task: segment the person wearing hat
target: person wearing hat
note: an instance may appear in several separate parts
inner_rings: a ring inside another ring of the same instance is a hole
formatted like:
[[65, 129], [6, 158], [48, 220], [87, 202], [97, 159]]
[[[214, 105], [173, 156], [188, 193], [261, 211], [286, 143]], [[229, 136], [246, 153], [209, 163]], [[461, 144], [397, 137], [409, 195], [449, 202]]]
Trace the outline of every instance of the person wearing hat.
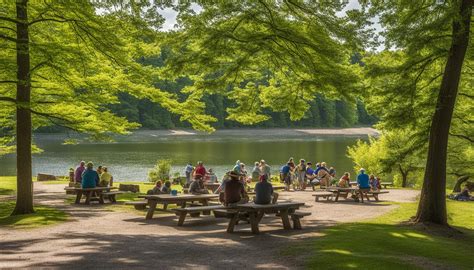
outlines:
[[365, 201], [364, 200], [363, 197], [364, 193], [367, 197], [367, 192], [370, 191], [370, 187], [369, 176], [365, 173], [365, 169], [361, 167], [359, 175], [357, 177], [357, 184], [359, 188], [359, 194], [361, 198], [361, 202]]
[[194, 172], [194, 176], [199, 175], [201, 175], [203, 178], [207, 173], [207, 172], [204, 166], [202, 161], [198, 161], [197, 165]]
[[199, 174], [196, 174], [193, 181], [191, 183], [189, 187], [189, 194], [195, 194], [193, 195], [203, 194], [207, 194], [209, 193], [207, 189], [204, 186], [203, 180], [203, 176]]
[[245, 189], [244, 184], [240, 181], [239, 180], [240, 175], [234, 171], [229, 171], [228, 175], [230, 179], [225, 183], [223, 203], [226, 206], [233, 204], [245, 203], [248, 202], [248, 196]]

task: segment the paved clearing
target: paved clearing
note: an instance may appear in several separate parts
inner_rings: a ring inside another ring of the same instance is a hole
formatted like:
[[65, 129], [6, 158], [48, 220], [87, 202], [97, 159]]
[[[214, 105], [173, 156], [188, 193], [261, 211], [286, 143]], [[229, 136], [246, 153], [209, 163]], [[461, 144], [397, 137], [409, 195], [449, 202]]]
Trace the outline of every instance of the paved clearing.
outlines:
[[[51, 268], [145, 268], [178, 269], [182, 268], [213, 269], [274, 268], [280, 269], [302, 268], [304, 262], [295, 257], [281, 256], [282, 250], [309, 237], [318, 237], [322, 228], [341, 222], [357, 221], [378, 216], [392, 209], [396, 206], [372, 202], [362, 204], [342, 199], [339, 203], [315, 202], [309, 190], [305, 192], [281, 192], [281, 198], [307, 202], [303, 211], [311, 211], [312, 215], [302, 220], [303, 231], [283, 231], [280, 220], [270, 216], [265, 217], [260, 227], [261, 235], [252, 235], [248, 224], [237, 225], [235, 234], [226, 234], [227, 219], [215, 219], [212, 215], [197, 219], [187, 218], [184, 227], [176, 227], [177, 219], [173, 214], [157, 215], [153, 220], [145, 221], [144, 216], [126, 212], [113, 212], [99, 205], [85, 206], [68, 205], [64, 203], [64, 185], [47, 185], [35, 182], [36, 198], [37, 203], [53, 205], [68, 212], [71, 216], [70, 221], [54, 226], [28, 230], [17, 230], [0, 227], [0, 268], [46, 267]], [[382, 194], [381, 199], [385, 201], [407, 202], [415, 200], [420, 191], [414, 190], [390, 190], [390, 194]]]

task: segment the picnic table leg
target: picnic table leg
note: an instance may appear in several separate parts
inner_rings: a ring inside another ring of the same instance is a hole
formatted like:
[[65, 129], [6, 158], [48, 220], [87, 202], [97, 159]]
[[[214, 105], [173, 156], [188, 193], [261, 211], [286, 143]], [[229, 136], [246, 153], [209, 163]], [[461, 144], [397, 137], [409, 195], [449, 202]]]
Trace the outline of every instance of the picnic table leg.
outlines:
[[181, 212], [179, 217], [178, 226], [183, 226], [187, 213], [185, 212]]
[[77, 192], [76, 190], [76, 197], [75, 204], [80, 204], [80, 203], [82, 196], [82, 190], [78, 190]]
[[[166, 210], [167, 209], [168, 203], [163, 203], [163, 210]], [[184, 208], [183, 206], [182, 208]], [[155, 206], [156, 208], [156, 205]]]
[[288, 230], [291, 229], [291, 226], [288, 215], [288, 209], [282, 209], [280, 212], [280, 214], [282, 221], [284, 229]]
[[[203, 206], [208, 206], [208, 200], [206, 199], [204, 199], [199, 202], [201, 202]], [[211, 213], [210, 209], [209, 211], [203, 211], [203, 215], [210, 215]]]
[[92, 195], [92, 192], [90, 191], [86, 191], [86, 199], [85, 204], [88, 205], [90, 204], [90, 200]]
[[99, 201], [100, 204], [104, 204], [104, 196], [102, 191], [101, 191], [96, 192], [98, 193]]
[[156, 208], [157, 202], [156, 200], [148, 200], [149, 207], [146, 217], [146, 219], [152, 219], [153, 217], [154, 212]]
[[257, 216], [257, 212], [256, 211], [252, 211], [250, 212], [249, 213], [249, 218], [251, 226], [252, 233], [255, 234], [259, 234], [258, 220]]
[[338, 201], [340, 195], [340, 191], [338, 190], [337, 189], [335, 200], [335, 202], [339, 202]]
[[257, 220], [259, 224], [260, 223], [264, 215], [264, 211], [260, 211], [257, 216]]
[[364, 202], [363, 193], [359, 188], [359, 194], [362, 204]]
[[229, 220], [229, 222], [227, 230], [228, 233], [233, 233], [234, 229], [235, 226], [239, 219], [239, 211], [236, 211], [236, 212], [233, 217]]
[[378, 194], [373, 194], [375, 201], [379, 202], [377, 201], [379, 201]]

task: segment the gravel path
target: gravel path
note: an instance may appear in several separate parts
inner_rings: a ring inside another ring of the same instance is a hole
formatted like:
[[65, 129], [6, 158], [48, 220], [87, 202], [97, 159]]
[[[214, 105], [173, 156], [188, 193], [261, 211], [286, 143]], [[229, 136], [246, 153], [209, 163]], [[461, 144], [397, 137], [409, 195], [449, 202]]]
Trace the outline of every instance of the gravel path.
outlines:
[[[311, 211], [312, 215], [303, 219], [303, 231], [283, 231], [280, 220], [266, 215], [260, 227], [261, 235], [252, 235], [248, 224], [238, 225], [236, 233], [230, 234], [226, 233], [227, 220], [210, 217], [194, 219], [189, 218], [183, 227], [176, 227], [177, 220], [174, 215], [160, 215], [149, 221], [140, 216], [126, 212], [112, 212], [99, 205], [85, 206], [68, 205], [64, 203], [63, 185], [47, 185], [35, 183], [36, 197], [37, 203], [53, 205], [68, 212], [71, 216], [70, 221], [54, 226], [28, 230], [17, 230], [0, 227], [0, 268], [14, 268], [37, 267], [73, 269], [78, 268], [142, 268], [179, 269], [183, 268], [212, 269], [274, 268], [279, 269], [302, 268], [304, 262], [279, 254], [288, 244], [297, 242], [310, 237], [318, 237], [322, 228], [341, 222], [351, 222], [375, 217], [385, 213], [397, 206], [371, 202], [362, 204], [343, 200], [338, 203], [314, 202], [311, 191], [301, 192], [281, 192], [281, 198], [307, 202], [303, 211]], [[380, 198], [386, 201], [406, 202], [415, 200], [420, 191], [413, 190], [392, 190]]]

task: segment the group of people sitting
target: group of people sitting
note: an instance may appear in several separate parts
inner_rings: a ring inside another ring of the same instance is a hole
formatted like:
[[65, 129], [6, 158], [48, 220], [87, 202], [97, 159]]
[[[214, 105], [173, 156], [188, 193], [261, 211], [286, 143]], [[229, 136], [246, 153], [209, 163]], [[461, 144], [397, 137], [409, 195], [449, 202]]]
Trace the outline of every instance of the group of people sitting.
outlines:
[[[336, 171], [334, 167], [328, 167], [325, 161], [316, 163], [314, 170], [311, 162], [307, 162], [303, 159], [300, 159], [299, 163], [295, 164], [293, 158], [290, 158], [288, 162], [280, 168], [280, 180], [285, 183], [285, 189], [288, 191], [292, 185], [294, 190], [305, 190], [308, 184], [314, 189], [318, 184], [322, 187], [336, 186], [341, 187], [350, 187], [350, 172], [345, 172], [337, 181], [336, 175]], [[369, 185], [372, 190], [377, 190], [381, 189], [380, 183], [380, 179], [373, 175], [368, 176], [369, 181]]]
[[81, 161], [79, 165], [75, 169], [71, 168], [69, 177], [71, 182], [74, 182], [81, 185], [82, 188], [93, 188], [98, 186], [103, 187], [111, 187], [113, 184], [113, 176], [108, 172], [108, 168], [104, 166], [98, 166], [96, 170], [94, 170], [94, 166], [92, 162], [85, 163], [85, 161]]

